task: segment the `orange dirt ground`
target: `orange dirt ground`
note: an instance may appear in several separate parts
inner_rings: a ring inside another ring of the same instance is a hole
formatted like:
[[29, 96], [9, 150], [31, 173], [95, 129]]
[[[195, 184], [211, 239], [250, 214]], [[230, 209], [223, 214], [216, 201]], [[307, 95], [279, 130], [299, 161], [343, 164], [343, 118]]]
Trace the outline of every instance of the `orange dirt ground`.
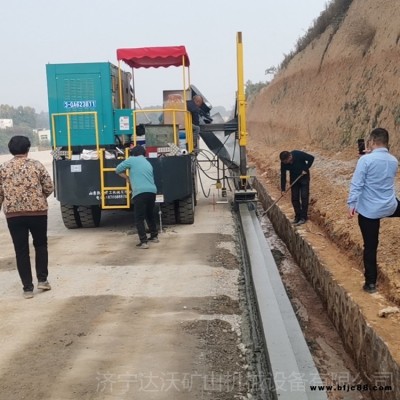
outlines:
[[[249, 153], [250, 160], [255, 164], [259, 181], [264, 185], [271, 196], [276, 200], [280, 195], [280, 171], [279, 152], [283, 149], [301, 149], [315, 155], [315, 162], [311, 169], [310, 223], [317, 226], [339, 251], [343, 256], [342, 260], [347, 260], [363, 273], [362, 254], [362, 240], [356, 218], [348, 219], [346, 202], [350, 180], [358, 157], [357, 150], [339, 152], [334, 159], [328, 157], [323, 150], [314, 148], [299, 148], [295, 142], [286, 142], [276, 150], [270, 146], [262, 149], [250, 146]], [[378, 251], [379, 274], [378, 281], [379, 292], [389, 300], [400, 306], [400, 248], [397, 244], [397, 239], [400, 234], [400, 221], [396, 219], [383, 219], [381, 225], [380, 243]], [[277, 203], [281, 207], [285, 204], [284, 210], [290, 210], [287, 215], [291, 220], [294, 216], [290, 201], [290, 192]], [[332, 264], [330, 267], [335, 268]]]
[[[315, 155], [315, 162], [311, 170], [311, 197], [310, 222], [319, 226], [332, 243], [336, 245], [343, 255], [343, 259], [353, 263], [362, 272], [362, 242], [356, 218], [348, 220], [346, 203], [350, 181], [358, 158], [357, 139], [365, 137], [372, 129], [379, 126], [387, 129], [390, 134], [391, 152], [400, 159], [400, 129], [399, 82], [400, 32], [398, 22], [400, 18], [400, 3], [389, 0], [354, 0], [336, 30], [332, 24], [291, 60], [255, 98], [249, 100], [247, 113], [249, 140], [248, 152], [250, 161], [257, 167], [257, 175], [273, 197], [279, 197], [279, 153], [283, 150], [302, 150]], [[380, 294], [400, 306], [400, 248], [398, 241], [400, 234], [400, 219], [382, 219], [378, 254], [379, 272], [378, 283]], [[289, 195], [277, 204], [290, 204]]]
[[[342, 253], [344, 257], [356, 262], [362, 272], [362, 240], [356, 218], [348, 219], [346, 202], [350, 180], [357, 160], [357, 152], [355, 148], [352, 154], [338, 153], [336, 159], [328, 159], [321, 150], [311, 149], [303, 149], [316, 157], [311, 172], [310, 220], [321, 228]], [[400, 232], [400, 221], [396, 219], [384, 219], [381, 224], [380, 243], [378, 251], [379, 273], [379, 287], [390, 300], [400, 305], [400, 248], [397, 243]], [[278, 198], [280, 194], [279, 152], [283, 149], [294, 150], [296, 146], [289, 143], [275, 150], [270, 148], [261, 150], [250, 149], [250, 157], [256, 165], [258, 178], [274, 198]], [[277, 204], [286, 202], [290, 205], [290, 193]], [[287, 217], [292, 218], [292, 213]], [[271, 162], [265, 162], [268, 158]]]

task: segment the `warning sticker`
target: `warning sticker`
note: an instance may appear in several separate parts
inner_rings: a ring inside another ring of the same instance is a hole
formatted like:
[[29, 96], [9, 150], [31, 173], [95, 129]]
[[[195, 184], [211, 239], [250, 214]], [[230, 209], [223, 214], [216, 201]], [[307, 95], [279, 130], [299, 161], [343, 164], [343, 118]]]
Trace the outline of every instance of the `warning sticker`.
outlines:
[[123, 131], [128, 130], [130, 129], [129, 124], [129, 117], [127, 116], [122, 116], [120, 117], [119, 118], [119, 130]]

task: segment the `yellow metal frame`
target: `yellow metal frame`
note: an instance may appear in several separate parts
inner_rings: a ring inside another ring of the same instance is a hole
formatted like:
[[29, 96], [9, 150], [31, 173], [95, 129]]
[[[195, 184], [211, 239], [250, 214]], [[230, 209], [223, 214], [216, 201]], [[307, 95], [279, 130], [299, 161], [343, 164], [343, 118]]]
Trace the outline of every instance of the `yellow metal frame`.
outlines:
[[238, 31], [237, 36], [237, 83], [238, 87], [237, 100], [238, 120], [239, 138], [239, 145], [243, 147], [247, 146], [247, 136], [248, 136], [246, 120], [246, 104], [244, 78], [244, 71], [243, 50], [242, 33]]
[[[184, 98], [185, 110], [187, 110], [186, 95], [186, 81], [185, 58], [186, 57], [182, 56], [182, 64], [183, 82], [183, 90]], [[188, 71], [188, 80], [189, 84], [188, 87], [190, 87], [190, 76], [189, 67], [186, 68], [188, 68], [187, 73]]]
[[[75, 116], [94, 115], [95, 127], [96, 149], [100, 163], [100, 177], [101, 205], [102, 209], [123, 209], [130, 208], [131, 204], [130, 199], [130, 189], [128, 181], [126, 186], [116, 187], [106, 187], [104, 175], [105, 172], [115, 172], [116, 168], [104, 168], [105, 149], [100, 149], [99, 141], [98, 122], [97, 112], [91, 111], [93, 112], [81, 112], [59, 113], [55, 113], [51, 115], [52, 127], [53, 149], [55, 150], [57, 146], [56, 139], [56, 124], [55, 122], [57, 117], [67, 117], [67, 131], [68, 153], [68, 159], [72, 159], [71, 140], [71, 125], [70, 120], [71, 116]], [[121, 190], [126, 191], [127, 203], [128, 204], [119, 206], [115, 205], [110, 206], [106, 205], [105, 191], [110, 190]], [[128, 158], [128, 148], [124, 157]]]
[[56, 130], [55, 125], [56, 117], [60, 117], [65, 116], [67, 119], [67, 131], [68, 153], [68, 157], [70, 160], [72, 155], [71, 144], [71, 127], [70, 120], [71, 116], [77, 116], [94, 115], [95, 129], [96, 149], [99, 156], [99, 142], [98, 119], [98, 113], [94, 111], [89, 111], [87, 112], [79, 112], [61, 113], [57, 113], [51, 114], [52, 125], [52, 129], [53, 149], [55, 150], [57, 146], [56, 141]]
[[[108, 168], [104, 167], [105, 154], [105, 149], [101, 149], [99, 158], [100, 162], [100, 168], [101, 172], [100, 177], [101, 206], [102, 209], [129, 209], [131, 205], [130, 192], [130, 186], [128, 180], [125, 186], [115, 186], [113, 187], [109, 186], [105, 186], [105, 178], [104, 173], [111, 172], [115, 173], [116, 168]], [[106, 200], [105, 191], [115, 190], [126, 191], [126, 198], [127, 200], [126, 205], [107, 205]], [[125, 154], [125, 158], [128, 158], [128, 149], [126, 149]], [[128, 170], [126, 174], [129, 174]]]
[[[172, 112], [173, 118], [172, 122], [174, 134], [174, 143], [179, 146], [179, 129], [177, 129], [176, 116], [177, 113], [184, 113], [185, 121], [185, 127], [186, 139], [188, 147], [188, 151], [193, 152], [194, 146], [193, 129], [191, 121], [191, 114], [187, 110], [171, 109], [166, 109], [161, 109], [137, 110], [132, 111], [134, 122], [136, 119], [136, 114], [145, 113], [145, 114], [165, 112]], [[132, 135], [133, 139], [133, 143], [136, 147], [137, 139], [136, 128], [136, 124], [133, 124], [133, 130]]]
[[240, 190], [246, 190], [249, 186], [249, 182], [250, 176], [247, 175], [247, 158], [246, 151], [248, 132], [247, 133], [246, 114], [246, 107], [247, 105], [245, 96], [244, 73], [243, 48], [242, 33], [237, 31], [237, 38], [236, 42], [237, 48], [237, 83], [238, 87], [237, 96], [238, 129], [239, 138], [240, 158]]

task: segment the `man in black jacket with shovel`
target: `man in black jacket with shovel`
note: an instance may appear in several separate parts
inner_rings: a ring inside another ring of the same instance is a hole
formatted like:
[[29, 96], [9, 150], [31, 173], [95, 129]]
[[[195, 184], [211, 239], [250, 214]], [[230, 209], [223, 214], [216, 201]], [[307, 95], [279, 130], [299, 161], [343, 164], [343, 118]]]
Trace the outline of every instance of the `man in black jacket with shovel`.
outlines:
[[281, 187], [282, 195], [286, 190], [286, 174], [289, 170], [291, 189], [291, 200], [295, 213], [295, 217], [293, 223], [300, 225], [306, 223], [308, 216], [309, 195], [310, 177], [309, 170], [314, 161], [314, 156], [299, 150], [294, 150], [292, 151], [283, 151], [280, 153], [281, 169]]

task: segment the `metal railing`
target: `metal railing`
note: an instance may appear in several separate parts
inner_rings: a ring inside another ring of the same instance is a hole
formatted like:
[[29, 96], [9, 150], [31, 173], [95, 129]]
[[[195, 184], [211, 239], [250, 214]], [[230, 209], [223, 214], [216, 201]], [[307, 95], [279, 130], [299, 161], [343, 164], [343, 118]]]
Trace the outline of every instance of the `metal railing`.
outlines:
[[[67, 147], [68, 159], [72, 160], [72, 154], [71, 121], [71, 117], [75, 116], [78, 117], [93, 115], [94, 119], [95, 143], [97, 154], [100, 164], [100, 182], [101, 204], [101, 209], [125, 209], [130, 208], [131, 204], [130, 197], [130, 187], [128, 181], [125, 186], [105, 186], [105, 173], [110, 172], [115, 173], [116, 168], [106, 167], [104, 163], [105, 157], [105, 149], [100, 147], [99, 141], [98, 118], [98, 113], [94, 111], [89, 112], [80, 112], [58, 113], [51, 114], [52, 128], [52, 132], [53, 150], [56, 150], [57, 146], [56, 119], [62, 117], [66, 117], [67, 127]], [[106, 193], [109, 191], [121, 191], [126, 193], [126, 204], [120, 205], [108, 205]], [[125, 158], [128, 158], [128, 153], [129, 149], [126, 149], [125, 154]]]
[[67, 123], [67, 139], [68, 157], [70, 160], [72, 155], [71, 142], [71, 117], [74, 116], [81, 117], [89, 115], [93, 115], [94, 119], [95, 137], [96, 149], [100, 158], [99, 149], [100, 151], [99, 144], [99, 140], [98, 117], [98, 113], [95, 111], [87, 111], [85, 112], [79, 112], [59, 113], [55, 113], [51, 114], [51, 122], [52, 134], [53, 150], [56, 150], [57, 146], [56, 123], [56, 117], [66, 117]]
[[137, 115], [140, 114], [161, 113], [165, 116], [165, 113], [172, 113], [172, 122], [174, 138], [174, 143], [179, 146], [179, 125], [177, 122], [179, 118], [177, 118], [177, 114], [183, 114], [184, 128], [188, 150], [189, 153], [193, 151], [194, 147], [194, 142], [192, 120], [192, 116], [190, 112], [186, 110], [182, 109], [164, 108], [166, 109], [149, 109], [133, 110], [133, 122], [134, 120], [132, 135], [132, 141], [135, 146], [137, 142], [137, 131], [136, 127]]
[[[106, 167], [104, 166], [105, 154], [105, 150], [101, 148], [99, 157], [100, 163], [100, 181], [101, 203], [101, 209], [129, 209], [131, 205], [130, 192], [130, 185], [127, 179], [125, 186], [105, 186], [105, 173], [110, 172], [116, 173], [116, 168]], [[126, 195], [126, 204], [120, 205], [106, 205], [106, 191], [125, 191]], [[125, 158], [128, 158], [128, 153], [129, 149], [127, 148], [125, 151]], [[126, 171], [127, 175], [129, 175], [129, 171]]]

